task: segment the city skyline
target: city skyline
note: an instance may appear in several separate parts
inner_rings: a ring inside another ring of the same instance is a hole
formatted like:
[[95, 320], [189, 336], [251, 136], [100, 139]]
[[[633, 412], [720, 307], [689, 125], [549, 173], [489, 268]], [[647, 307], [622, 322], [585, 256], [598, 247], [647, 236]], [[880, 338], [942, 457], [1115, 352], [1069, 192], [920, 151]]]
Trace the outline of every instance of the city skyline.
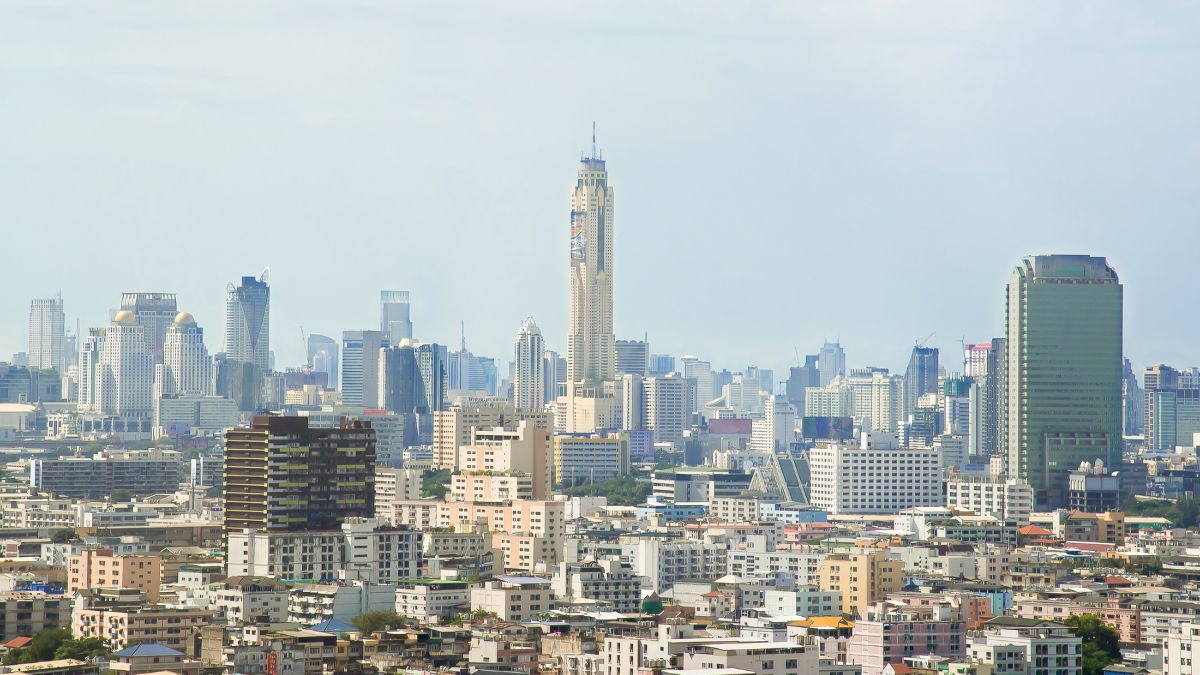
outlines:
[[[1197, 73], [1196, 37], [1183, 30], [1194, 10], [1139, 12], [1111, 5], [1095, 9], [1088, 23], [1064, 4], [946, 13], [917, 6], [906, 12], [838, 7], [809, 15], [700, 8], [687, 18], [649, 8], [625, 24], [590, 25], [568, 12], [550, 11], [523, 41], [495, 26], [529, 18], [528, 9], [481, 8], [481, 24], [434, 12], [417, 23], [456, 27], [438, 44], [405, 23], [413, 18], [404, 8], [326, 10], [359, 34], [313, 61], [311, 31], [327, 17], [298, 10], [293, 24], [275, 27], [273, 9], [248, 8], [223, 55], [203, 48], [205, 36], [231, 18], [198, 27], [189, 14], [164, 11], [144, 16], [170, 43], [145, 50], [126, 28], [80, 34], [69, 12], [15, 12], [0, 32], [10, 50], [0, 51], [23, 105], [0, 104], [21, 133], [5, 139], [12, 156], [0, 174], [11, 190], [12, 247], [35, 252], [44, 231], [71, 242], [103, 229], [83, 252], [64, 246], [61, 279], [45, 280], [36, 256], [17, 256], [0, 327], [0, 355], [25, 350], [28, 302], [62, 289], [69, 326], [103, 327], [123, 291], [168, 291], [209, 330], [210, 352], [222, 333], [223, 282], [272, 266], [272, 345], [281, 366], [304, 361], [299, 328], [325, 335], [376, 327], [380, 289], [410, 290], [418, 339], [453, 344], [463, 319], [474, 352], [502, 358], [510, 349], [512, 324], [536, 315], [550, 349], [566, 354], [563, 225], [574, 156], [587, 148], [592, 120], [622, 197], [614, 324], [618, 340], [649, 335], [653, 353], [695, 354], [731, 370], [753, 363], [780, 371], [826, 339], [840, 338], [852, 363], [902, 369], [912, 344], [926, 334], [945, 354], [1003, 332], [1003, 287], [1013, 262], [1033, 254], [1082, 253], [1107, 256], [1127, 286], [1126, 353], [1135, 364], [1198, 362], [1185, 334], [1153, 331], [1149, 322], [1200, 289], [1182, 265], [1161, 265], [1163, 250], [1187, 250], [1200, 241], [1189, 212], [1196, 196], [1189, 93], [1176, 86]], [[573, 35], [593, 46], [621, 40], [620, 65], [597, 74], [600, 96], [577, 97], [570, 43], [547, 34]], [[400, 32], [437, 57], [432, 79], [410, 72]], [[79, 117], [95, 89], [128, 89], [135, 101]], [[500, 49], [530, 75], [475, 68], [480, 53]], [[750, 40], [765, 71], [748, 80], [730, 66]], [[254, 53], [251, 32], [266, 23], [280, 31], [275, 53]], [[483, 270], [497, 294], [484, 300], [457, 270]], [[375, 244], [346, 257], [326, 254], [342, 235]], [[31, 36], [62, 49], [54, 70], [39, 61]], [[695, 331], [696, 317], [725, 316], [725, 327]], [[366, 60], [366, 79], [332, 77]], [[1163, 65], [1159, 58], [1164, 37], [1182, 56]], [[679, 88], [649, 86], [667, 73], [682, 77]], [[475, 200], [458, 200], [464, 185], [485, 185]], [[253, 93], [264, 80], [276, 82], [269, 100]], [[864, 257], [876, 250], [895, 256], [895, 266]], [[110, 265], [133, 247], [136, 265]], [[887, 319], [888, 331], [868, 330], [875, 317]], [[446, 247], [448, 232], [471, 244]], [[372, 86], [386, 76], [398, 89]], [[738, 284], [713, 283], [736, 272]], [[173, 157], [193, 156], [182, 170]]]

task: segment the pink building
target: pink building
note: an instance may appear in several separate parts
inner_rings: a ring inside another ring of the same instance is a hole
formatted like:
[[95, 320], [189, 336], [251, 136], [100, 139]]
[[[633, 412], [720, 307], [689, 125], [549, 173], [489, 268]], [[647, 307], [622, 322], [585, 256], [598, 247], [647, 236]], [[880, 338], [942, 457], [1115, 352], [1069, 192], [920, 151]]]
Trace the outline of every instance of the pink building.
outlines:
[[945, 591], [940, 593], [912, 592], [896, 592], [887, 594], [887, 600], [907, 608], [932, 611], [939, 607], [949, 607], [951, 612], [950, 619], [966, 622], [968, 629], [980, 627], [986, 620], [993, 618], [991, 598], [978, 594], [958, 591]]
[[896, 609], [887, 603], [881, 603], [868, 610], [865, 617], [855, 622], [853, 635], [847, 645], [847, 659], [849, 663], [862, 665], [862, 675], [881, 675], [888, 664], [902, 665], [905, 657], [933, 654], [948, 657], [963, 657], [966, 652], [966, 622], [952, 618], [952, 609], [943, 606], [929, 609], [910, 608]]

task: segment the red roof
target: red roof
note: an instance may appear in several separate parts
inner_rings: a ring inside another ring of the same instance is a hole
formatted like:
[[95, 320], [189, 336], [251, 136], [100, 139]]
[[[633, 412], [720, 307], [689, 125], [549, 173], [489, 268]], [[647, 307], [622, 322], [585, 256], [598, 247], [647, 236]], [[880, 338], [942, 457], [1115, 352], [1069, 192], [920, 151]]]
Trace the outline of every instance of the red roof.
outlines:
[[1105, 584], [1112, 586], [1129, 586], [1133, 584], [1129, 579], [1119, 576], [1106, 576], [1104, 580]]
[[1047, 535], [1053, 535], [1053, 532], [1032, 524], [1019, 528], [1018, 534], [1023, 536], [1036, 535], [1044, 536]]
[[13, 649], [23, 648], [32, 642], [32, 637], [24, 636], [18, 636], [0, 645], [2, 647]]

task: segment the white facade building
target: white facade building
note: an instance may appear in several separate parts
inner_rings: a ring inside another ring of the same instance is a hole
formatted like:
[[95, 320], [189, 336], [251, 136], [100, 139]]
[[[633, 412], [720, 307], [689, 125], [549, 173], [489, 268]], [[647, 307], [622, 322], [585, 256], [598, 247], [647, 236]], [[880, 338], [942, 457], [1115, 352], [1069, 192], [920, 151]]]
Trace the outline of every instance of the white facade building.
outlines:
[[762, 418], [753, 421], [750, 449], [757, 452], [770, 453], [779, 450], [787, 450], [796, 435], [797, 409], [782, 395], [773, 395], [766, 398]]
[[958, 475], [951, 477], [947, 482], [946, 507], [953, 509], [970, 511], [977, 515], [992, 516], [1002, 520], [1016, 520], [1019, 526], [1029, 524], [1034, 498], [1032, 487], [1022, 479], [984, 478]]
[[96, 412], [123, 417], [150, 418], [153, 412], [152, 396], [153, 392], [154, 356], [146, 350], [145, 328], [138, 324], [132, 312], [123, 310], [117, 312], [111, 325], [106, 328], [100, 346], [95, 372], [95, 398]]
[[250, 530], [228, 532], [228, 569], [230, 576], [266, 576], [289, 579], [362, 579], [379, 583], [419, 577], [422, 533], [406, 529], [380, 528], [376, 519], [351, 518], [337, 531], [305, 532], [266, 532]]
[[514, 345], [513, 398], [516, 408], [541, 408], [546, 404], [545, 393], [545, 363], [544, 356], [545, 346], [541, 331], [534, 322], [532, 317], [528, 317], [521, 326]]
[[914, 506], [942, 506], [940, 452], [931, 448], [904, 449], [870, 448], [836, 444], [816, 447], [809, 451], [811, 504], [835, 514], [846, 513], [894, 513]]
[[28, 348], [29, 366], [35, 368], [56, 368], [60, 374], [65, 374], [68, 363], [65, 335], [65, 317], [61, 295], [57, 295], [53, 298], [32, 300], [29, 319]]
[[187, 394], [202, 395], [209, 393], [211, 386], [211, 361], [204, 343], [203, 331], [190, 313], [180, 312], [175, 318], [164, 339], [164, 380], [161, 389], [163, 395]]

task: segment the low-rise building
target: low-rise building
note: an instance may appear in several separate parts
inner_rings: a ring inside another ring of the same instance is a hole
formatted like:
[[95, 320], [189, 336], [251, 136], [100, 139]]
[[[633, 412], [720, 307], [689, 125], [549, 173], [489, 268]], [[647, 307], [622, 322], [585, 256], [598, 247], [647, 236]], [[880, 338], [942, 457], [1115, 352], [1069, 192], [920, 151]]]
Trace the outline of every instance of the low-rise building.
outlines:
[[482, 610], [494, 613], [500, 620], [516, 622], [528, 621], [537, 615], [554, 608], [551, 580], [537, 577], [519, 576], [500, 576], [471, 589], [471, 610]]

